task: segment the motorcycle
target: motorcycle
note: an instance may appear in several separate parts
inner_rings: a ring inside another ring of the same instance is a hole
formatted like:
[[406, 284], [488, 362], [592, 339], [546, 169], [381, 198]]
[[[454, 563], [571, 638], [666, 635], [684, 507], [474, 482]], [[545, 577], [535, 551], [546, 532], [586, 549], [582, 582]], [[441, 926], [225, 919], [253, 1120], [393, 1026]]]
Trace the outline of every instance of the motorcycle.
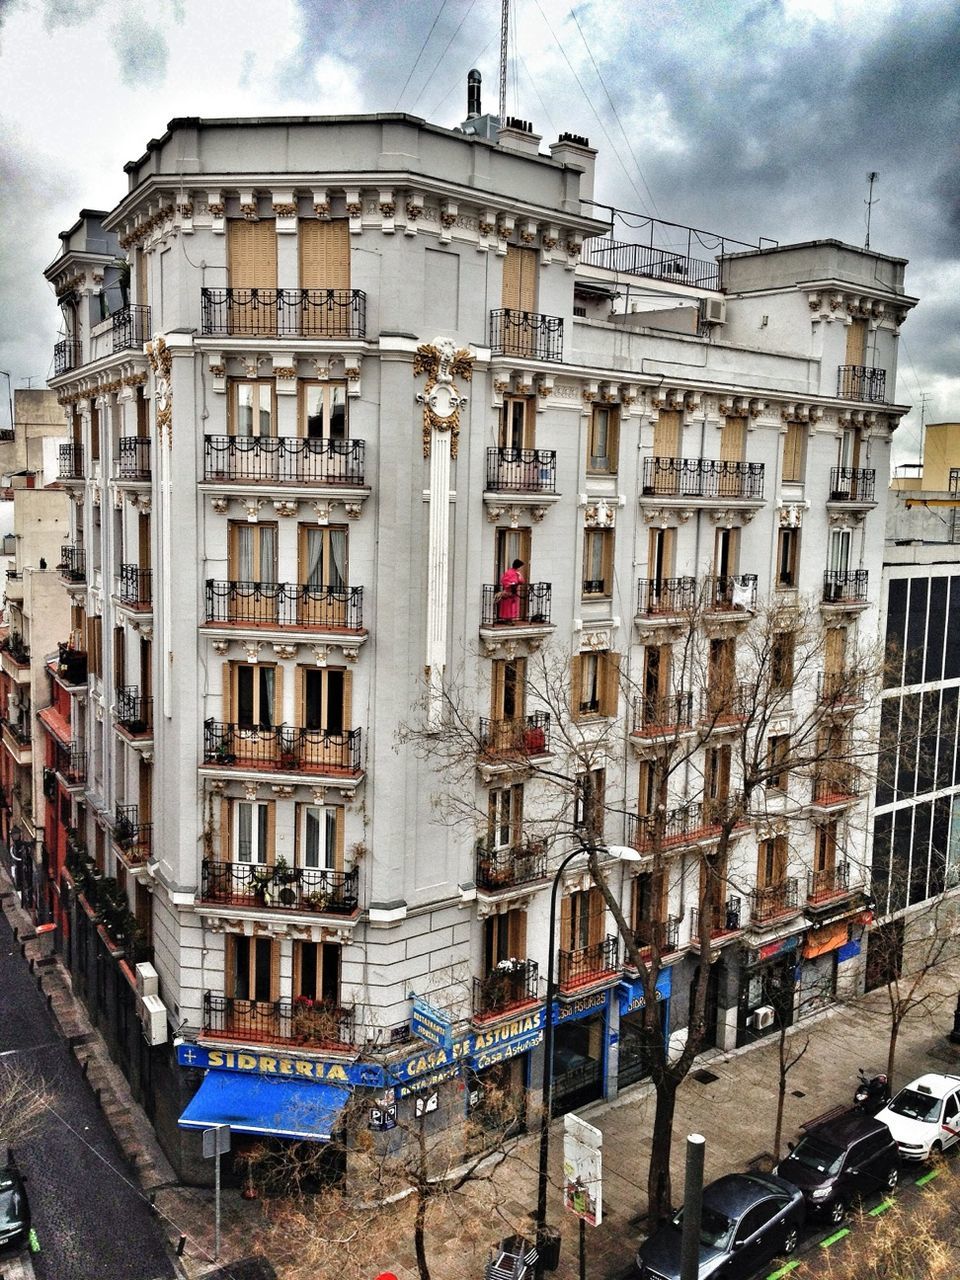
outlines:
[[854, 1095], [854, 1109], [871, 1116], [880, 1111], [890, 1100], [891, 1094], [887, 1075], [882, 1073], [868, 1077], [862, 1067], [858, 1069], [858, 1082]]

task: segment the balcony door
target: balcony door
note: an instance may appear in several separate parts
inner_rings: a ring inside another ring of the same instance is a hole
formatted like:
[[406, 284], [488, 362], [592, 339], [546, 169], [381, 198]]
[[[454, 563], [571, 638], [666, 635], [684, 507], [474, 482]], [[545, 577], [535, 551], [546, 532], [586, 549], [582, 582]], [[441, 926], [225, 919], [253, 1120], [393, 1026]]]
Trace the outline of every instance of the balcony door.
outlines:
[[600, 890], [595, 887], [588, 890], [575, 892], [562, 898], [561, 904], [560, 951], [575, 951], [601, 945], [605, 935], [605, 903]]
[[758, 848], [757, 881], [757, 889], [770, 891], [785, 883], [787, 868], [787, 843], [784, 835], [760, 841]]
[[633, 881], [632, 904], [632, 922], [637, 944], [641, 947], [652, 946], [652, 936], [656, 926], [664, 923], [666, 919], [667, 898], [665, 876], [663, 871], [639, 874]]
[[347, 617], [348, 531], [345, 526], [317, 526], [301, 525], [299, 532], [299, 582], [302, 589], [299, 596], [298, 621], [302, 626], [341, 627], [346, 626]]
[[343, 668], [319, 668], [299, 668], [302, 678], [302, 726], [306, 729], [320, 731], [324, 734], [340, 735], [349, 728], [350, 715], [351, 674]]
[[649, 532], [648, 571], [650, 581], [649, 596], [646, 606], [648, 612], [657, 612], [671, 601], [664, 599], [664, 580], [672, 576], [675, 559], [676, 529], [672, 527], [657, 527]]
[[500, 448], [516, 451], [535, 448], [535, 425], [536, 421], [535, 404], [531, 397], [506, 396], [502, 404], [498, 434], [498, 444]]
[[274, 219], [253, 220], [230, 218], [227, 224], [228, 256], [228, 275], [231, 294], [228, 303], [229, 333], [241, 335], [276, 334], [278, 321], [275, 291], [277, 287], [277, 245], [276, 224]]
[[525, 910], [514, 909], [488, 916], [484, 922], [484, 975], [488, 974], [500, 963], [511, 959], [522, 960], [526, 959], [526, 932], [527, 916]]
[[828, 895], [835, 890], [838, 831], [836, 820], [815, 827], [812, 891], [811, 895], [814, 899]]
[[229, 934], [225, 938], [225, 995], [234, 1002], [232, 1027], [227, 1027], [242, 1037], [245, 1031], [255, 1039], [271, 1031], [272, 1009], [258, 1009], [257, 1005], [271, 1005], [279, 999], [279, 942], [268, 938]]
[[533, 248], [508, 245], [504, 262], [503, 277], [502, 304], [503, 308], [521, 312], [536, 312], [539, 258], [538, 251]]
[[275, 729], [280, 719], [282, 670], [273, 665], [262, 664], [230, 663], [230, 693], [231, 721], [237, 727], [234, 736], [235, 753], [242, 759], [270, 762], [274, 757], [277, 745]]
[[350, 337], [352, 330], [352, 300], [350, 296], [350, 241], [348, 219], [343, 218], [330, 220], [301, 219], [298, 224], [300, 289], [312, 291], [301, 300], [300, 330], [306, 337]]
[[720, 453], [721, 462], [734, 463], [743, 461], [745, 449], [747, 418], [727, 416], [721, 430]]
[[714, 572], [717, 579], [717, 593], [725, 591], [730, 577], [737, 573], [739, 553], [739, 542], [740, 532], [739, 528], [724, 527], [717, 530], [715, 537]]
[[861, 367], [866, 366], [868, 323], [866, 319], [853, 319], [847, 329], [846, 342], [846, 365]]
[[520, 843], [522, 836], [523, 808], [523, 784], [515, 784], [508, 787], [493, 788], [489, 793], [488, 808], [487, 844], [491, 851], [501, 851], [516, 848]]
[[232, 801], [231, 860], [242, 865], [262, 866], [272, 862], [273, 830], [273, 805], [268, 802]]
[[[341, 968], [341, 949], [338, 944], [321, 942], [295, 942], [293, 953], [293, 993], [295, 1005], [297, 1000], [309, 1010], [306, 1002], [324, 1005], [333, 1011], [340, 1008]], [[339, 1026], [331, 1026], [326, 1028], [316, 1027], [317, 1038], [335, 1041], [340, 1039]]]
[[[274, 588], [277, 582], [277, 550], [278, 532], [276, 524], [230, 521], [228, 528], [228, 620], [239, 622], [276, 622], [278, 601]], [[265, 584], [270, 588], [265, 592], [257, 589]]]
[[[855, 469], [859, 467], [860, 444], [860, 431], [856, 428], [846, 428], [841, 431], [838, 444], [837, 467]], [[850, 488], [851, 478], [846, 478], [847, 482], [846, 487]], [[843, 485], [845, 477], [841, 475], [840, 479], [841, 485]]]
[[[522, 572], [525, 582], [529, 584], [531, 577], [530, 565], [531, 559], [531, 531], [529, 527], [521, 527], [516, 529], [508, 528], [499, 528], [495, 531], [496, 539], [495, 551], [496, 555], [495, 570], [495, 580], [498, 587], [504, 572], [511, 567], [515, 559], [522, 560], [524, 565]], [[521, 615], [525, 611], [521, 607]]]
[[851, 531], [847, 529], [833, 529], [830, 534], [829, 565], [831, 572], [839, 575], [846, 574], [849, 570], [851, 555]]
[[726, 858], [713, 855], [702, 858], [700, 868], [699, 897], [702, 910], [709, 910], [711, 932], [722, 931], [726, 926], [727, 868]]
[[346, 383], [333, 381], [321, 382], [300, 381], [300, 407], [299, 420], [301, 436], [310, 440], [345, 441], [348, 437]]
[[297, 847], [297, 864], [306, 869], [322, 871], [341, 871], [343, 867], [343, 810], [342, 806], [328, 805], [302, 804], [298, 806]]
[[660, 459], [675, 459], [681, 457], [681, 411], [661, 409], [654, 424], [653, 451], [653, 457]]
[[526, 658], [517, 658], [510, 660], [496, 660], [492, 662], [491, 718], [495, 721], [501, 721], [511, 725], [525, 716], [526, 676]]

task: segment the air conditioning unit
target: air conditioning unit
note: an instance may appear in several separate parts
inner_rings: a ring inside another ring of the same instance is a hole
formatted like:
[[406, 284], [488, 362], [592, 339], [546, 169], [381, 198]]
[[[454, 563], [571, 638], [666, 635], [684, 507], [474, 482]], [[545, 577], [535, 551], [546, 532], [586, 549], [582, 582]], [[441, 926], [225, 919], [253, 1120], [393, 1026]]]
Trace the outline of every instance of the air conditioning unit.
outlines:
[[168, 1033], [167, 1012], [162, 1000], [157, 995], [145, 995], [142, 1000], [142, 1021], [145, 1039], [150, 1046], [164, 1045], [167, 1041]]
[[137, 994], [141, 997], [158, 996], [159, 990], [159, 983], [158, 974], [154, 966], [148, 962], [142, 962], [135, 965]]
[[752, 1025], [755, 1030], [765, 1030], [770, 1028], [774, 1024], [775, 1016], [775, 1009], [771, 1006], [761, 1006], [755, 1010], [750, 1019]]
[[700, 301], [700, 317], [703, 322], [709, 324], [724, 324], [726, 317], [726, 298], [705, 298]]

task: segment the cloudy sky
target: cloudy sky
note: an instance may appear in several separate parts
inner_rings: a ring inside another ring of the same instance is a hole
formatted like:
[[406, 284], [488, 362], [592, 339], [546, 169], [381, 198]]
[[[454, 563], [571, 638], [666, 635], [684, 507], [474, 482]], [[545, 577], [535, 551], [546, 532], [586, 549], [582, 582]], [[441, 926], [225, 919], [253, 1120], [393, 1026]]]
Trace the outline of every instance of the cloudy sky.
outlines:
[[[871, 235], [873, 248], [909, 259], [906, 287], [922, 301], [903, 329], [897, 399], [918, 405], [897, 434], [897, 455], [916, 458], [920, 396], [927, 394], [926, 420], [960, 419], [960, 6], [948, 0], [619, 0], [512, 0], [515, 21], [508, 111], [532, 120], [547, 143], [563, 130], [587, 134], [600, 151], [597, 198], [618, 206], [750, 240], [834, 237], [863, 244], [867, 170], [879, 171]], [[123, 166], [174, 117], [404, 110], [449, 127], [463, 118], [465, 72], [476, 64], [484, 74], [485, 106], [495, 111], [500, 0], [155, 0], [149, 7], [126, 0], [0, 0], [0, 363], [18, 387], [49, 376], [58, 315], [42, 273], [80, 207], [109, 208], [124, 194]]]

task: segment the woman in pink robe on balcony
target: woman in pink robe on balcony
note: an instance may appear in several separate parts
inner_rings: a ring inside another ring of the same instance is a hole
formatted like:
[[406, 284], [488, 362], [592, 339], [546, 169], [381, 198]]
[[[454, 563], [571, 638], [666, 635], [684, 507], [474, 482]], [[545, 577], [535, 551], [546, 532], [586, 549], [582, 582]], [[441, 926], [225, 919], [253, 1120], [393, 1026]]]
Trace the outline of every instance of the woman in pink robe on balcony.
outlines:
[[519, 559], [515, 559], [510, 567], [501, 574], [497, 605], [497, 621], [504, 623], [515, 623], [520, 617], [521, 594], [520, 589], [525, 581], [521, 571], [525, 563]]

